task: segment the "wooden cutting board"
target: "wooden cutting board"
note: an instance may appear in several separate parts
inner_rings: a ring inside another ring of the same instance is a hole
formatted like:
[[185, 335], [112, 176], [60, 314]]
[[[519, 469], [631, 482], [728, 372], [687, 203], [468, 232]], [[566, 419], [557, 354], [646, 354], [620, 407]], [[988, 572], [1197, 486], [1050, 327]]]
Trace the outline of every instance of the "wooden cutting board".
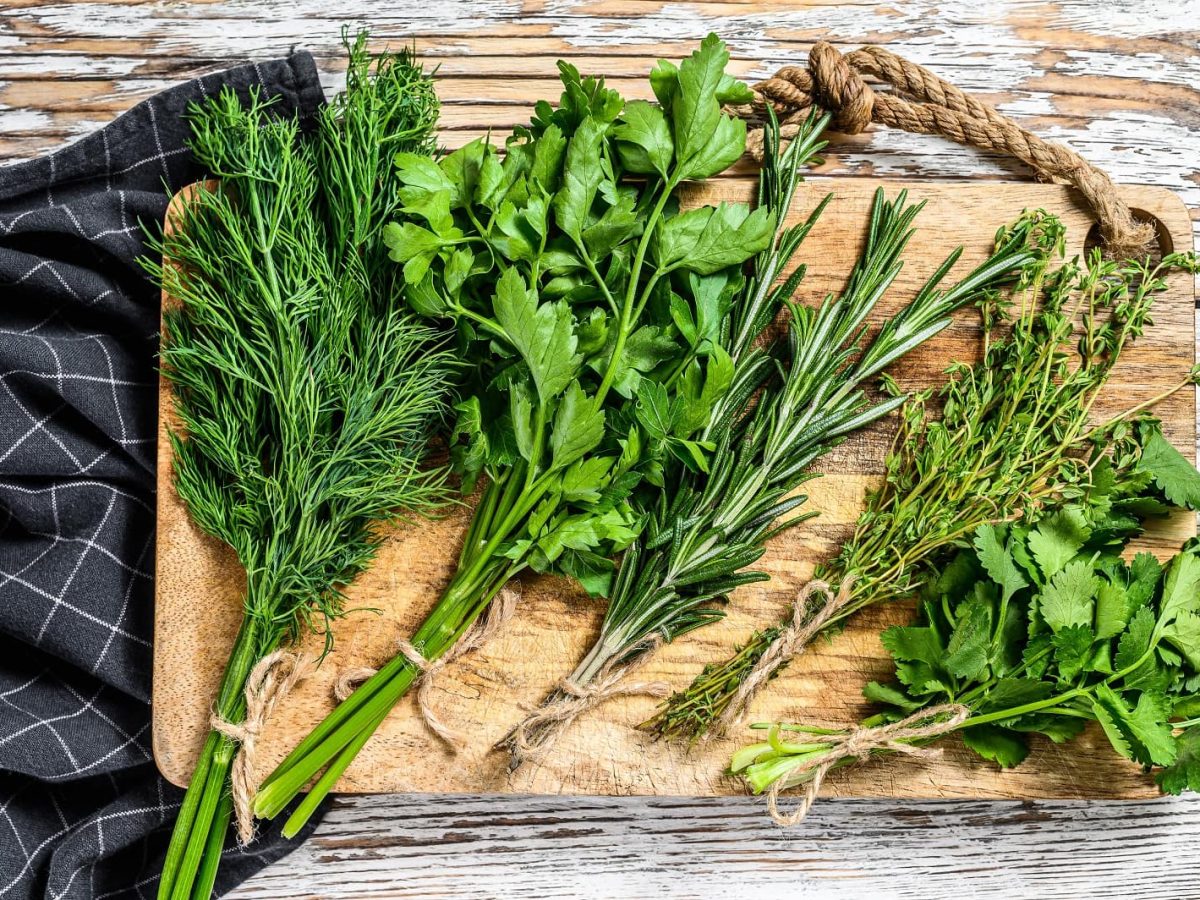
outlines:
[[[631, 727], [653, 713], [656, 701], [642, 697], [613, 700], [569, 728], [543, 765], [507, 778], [504, 757], [489, 748], [576, 663], [594, 638], [604, 607], [562, 578], [523, 578], [519, 610], [500, 638], [443, 671], [432, 694], [443, 719], [473, 736], [470, 748], [456, 757], [425, 729], [410, 695], [396, 708], [337, 785], [344, 792], [516, 792], [590, 794], [716, 795], [743, 792], [741, 782], [724, 774], [731, 752], [750, 738], [748, 730], [689, 749], [651, 740]], [[160, 385], [156, 628], [153, 709], [154, 753], [161, 772], [173, 783], [186, 785], [208, 727], [209, 709], [240, 619], [241, 574], [230, 550], [197, 531], [171, 485], [171, 401], [166, 385]], [[331, 684], [346, 666], [377, 665], [391, 655], [396, 637], [410, 635], [447, 583], [469, 515], [460, 508], [439, 521], [395, 529], [373, 568], [348, 589], [349, 607], [378, 610], [352, 613], [336, 625], [335, 648], [316, 673], [278, 705], [258, 749], [263, 776], [332, 708]], [[757, 628], [775, 622], [818, 561], [831, 557], [850, 530], [867, 488], [876, 482], [893, 425], [886, 421], [856, 436], [818, 464], [825, 476], [805, 486], [820, 517], [775, 540], [761, 564], [773, 579], [737, 590], [724, 620], [665, 647], [637, 676], [684, 687], [707, 661], [722, 660]], [[1068, 749], [1044, 743], [1017, 769], [1002, 773], [947, 739], [945, 756], [932, 761], [897, 758], [837, 771], [822, 791], [830, 796], [982, 798], [1138, 798], [1156, 794], [1152, 781], [1113, 753], [1099, 732], [1090, 730]], [[890, 195], [907, 186], [913, 198], [928, 200], [896, 285], [876, 316], [896, 311], [955, 245], [967, 248], [955, 272], [961, 274], [984, 257], [997, 228], [1034, 206], [1057, 212], [1068, 225], [1072, 253], [1080, 251], [1092, 220], [1068, 189], [1054, 185], [881, 183]], [[909, 604], [867, 610], [833, 641], [819, 643], [780, 676], [752, 707], [752, 720], [795, 720], [838, 725], [857, 721], [868, 709], [859, 692], [867, 680], [887, 678], [891, 667], [877, 637], [882, 628], [911, 618]], [[1154, 327], [1129, 351], [1109, 384], [1098, 416], [1150, 398], [1182, 378], [1194, 360], [1194, 280], [1177, 273], [1156, 303]], [[811, 181], [800, 188], [792, 215], [803, 218], [829, 190], [835, 198], [797, 256], [810, 266], [798, 297], [808, 303], [841, 288], [861, 245], [875, 181]], [[977, 359], [979, 331], [976, 316], [966, 309], [940, 337], [891, 369], [901, 384], [912, 390], [939, 383], [948, 361]], [[1124, 188], [1130, 206], [1157, 219], [1164, 250], [1191, 248], [1191, 225], [1183, 202], [1164, 188]], [[1167, 436], [1191, 459], [1195, 452], [1195, 395], [1183, 390], [1158, 408]], [[1138, 546], [1167, 556], [1195, 531], [1195, 517], [1181, 514], [1157, 527]], [[731, 178], [703, 187], [702, 200], [750, 199], [750, 182]], [[303, 646], [315, 654], [321, 641], [309, 638]]]

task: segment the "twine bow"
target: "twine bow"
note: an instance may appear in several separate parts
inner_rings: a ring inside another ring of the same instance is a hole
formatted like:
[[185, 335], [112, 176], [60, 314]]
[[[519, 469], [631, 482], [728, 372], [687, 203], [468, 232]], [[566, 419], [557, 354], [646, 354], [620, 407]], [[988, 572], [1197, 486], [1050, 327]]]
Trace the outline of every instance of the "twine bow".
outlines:
[[960, 704], [944, 704], [924, 709], [896, 722], [884, 725], [851, 729], [826, 752], [806, 760], [804, 765], [792, 773], [792, 778], [806, 777], [804, 793], [796, 809], [784, 814], [779, 808], [779, 796], [790, 786], [787, 777], [776, 781], [768, 791], [768, 809], [773, 821], [783, 826], [796, 825], [806, 817], [816, 799], [824, 779], [833, 768], [847, 761], [865, 761], [875, 750], [887, 750], [911, 756], [933, 758], [941, 755], [941, 750], [915, 745], [911, 742], [933, 739], [954, 730], [970, 716], [970, 709]]
[[655, 653], [664, 641], [657, 635], [625, 666], [616, 666], [616, 659], [605, 665], [589, 683], [583, 686], [568, 678], [563, 679], [545, 703], [519, 723], [497, 746], [510, 751], [509, 772], [513, 773], [527, 762], [539, 761], [561, 733], [583, 714], [614, 698], [622, 696], [649, 696], [664, 699], [670, 692], [670, 686], [664, 681], [624, 681], [628, 676], [642, 667]]
[[255, 777], [255, 761], [257, 742], [277, 702], [312, 671], [312, 662], [285, 650], [276, 650], [261, 659], [251, 670], [243, 689], [246, 711], [241, 723], [234, 723], [222, 718], [214, 711], [210, 716], [210, 728], [240, 745], [231, 770], [231, 790], [239, 842], [244, 846], [252, 842], [255, 835], [253, 801], [258, 786]]
[[[828, 623], [835, 613], [850, 601], [855, 581], [854, 576], [847, 576], [842, 582], [835, 597], [828, 584], [819, 580], [811, 580], [798, 593], [793, 602], [792, 614], [789, 623], [770, 644], [740, 684], [716, 722], [716, 733], [722, 733], [739, 721], [751, 701], [778, 669], [799, 654]], [[812, 602], [814, 597], [819, 597], [816, 603]]]
[[[432, 689], [437, 676], [446, 666], [483, 645], [496, 636], [513, 614], [520, 597], [519, 591], [503, 588], [484, 614], [471, 626], [447, 652], [432, 660], [425, 657], [417, 647], [403, 639], [397, 640], [397, 650], [421, 673], [417, 681], [416, 697], [418, 708], [427, 727], [455, 752], [460, 752], [468, 745], [466, 736], [449, 726], [437, 715], [432, 698]], [[367, 667], [351, 667], [342, 671], [334, 686], [334, 695], [340, 701], [345, 699], [362, 683], [376, 674], [378, 670]]]
[[[759, 98], [749, 115], [762, 114], [764, 104], [771, 103], [779, 118], [784, 138], [794, 136], [814, 105], [833, 115], [832, 129], [848, 134], [862, 133], [872, 122], [914, 133], [939, 135], [968, 146], [1009, 155], [1032, 167], [1041, 179], [1066, 181], [1078, 189], [1097, 216], [1103, 240], [1112, 256], [1128, 257], [1141, 255], [1155, 235], [1153, 225], [1136, 221], [1108, 175], [1065, 146], [1042, 140], [983, 102], [969, 95], [925, 69], [880, 47], [867, 46], [843, 55], [828, 42], [820, 41], [810, 51], [806, 68], [787, 66], [754, 87]], [[760, 129], [748, 136], [747, 147], [756, 158], [761, 159], [764, 138]], [[865, 78], [890, 86], [890, 93], [875, 91]]]

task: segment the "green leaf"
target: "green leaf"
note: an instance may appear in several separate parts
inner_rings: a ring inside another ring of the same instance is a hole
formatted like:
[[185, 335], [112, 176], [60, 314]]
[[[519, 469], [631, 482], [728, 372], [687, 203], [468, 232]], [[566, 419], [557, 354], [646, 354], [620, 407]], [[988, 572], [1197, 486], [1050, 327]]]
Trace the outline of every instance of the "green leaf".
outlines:
[[1155, 483], [1172, 504], [1194, 510], [1200, 508], [1200, 475], [1195, 466], [1176, 449], [1156, 427], [1145, 442], [1138, 467], [1152, 475]]
[[673, 98], [671, 109], [677, 159], [682, 163], [704, 150], [713, 136], [721, 116], [717, 94], [729, 56], [725, 46], [715, 34], [709, 34], [702, 42], [700, 48], [680, 63], [678, 75], [678, 95]]
[[679, 91], [679, 71], [675, 64], [667, 60], [659, 59], [649, 77], [652, 89], [661, 107], [669, 112]]
[[1095, 638], [1090, 626], [1080, 624], [1063, 627], [1054, 634], [1052, 639], [1055, 649], [1054, 658], [1059, 671], [1059, 679], [1066, 684], [1073, 681], [1083, 669]]
[[436, 234], [411, 222], [405, 222], [401, 224], [390, 223], [384, 227], [382, 235], [385, 246], [389, 248], [389, 257], [396, 262], [403, 263], [403, 272], [406, 283], [417, 284], [423, 280], [434, 257], [442, 247], [452, 243], [463, 236], [456, 228], [446, 235]]
[[956, 677], [972, 681], [978, 679], [987, 670], [989, 645], [991, 637], [993, 612], [991, 603], [977, 591], [973, 596], [959, 605], [956, 611], [956, 623], [948, 644], [945, 662], [946, 669]]
[[1082, 511], [1077, 507], [1067, 507], [1040, 521], [1028, 538], [1028, 545], [1047, 580], [1059, 572], [1080, 550], [1091, 533]]
[[476, 138], [443, 158], [440, 163], [441, 168], [452, 187], [451, 208], [466, 208], [475, 199], [485, 156], [485, 141], [481, 138]]
[[1180, 651], [1194, 670], [1200, 671], [1200, 616], [1194, 612], [1186, 610], [1179, 614], [1174, 622], [1164, 629], [1163, 635], [1164, 639]]
[[636, 409], [636, 417], [652, 438], [659, 441], [665, 441], [672, 435], [675, 424], [675, 418], [665, 386], [658, 382], [648, 382], [643, 386], [638, 395]]
[[684, 163], [680, 168], [679, 177], [692, 180], [703, 180], [721, 173], [738, 160], [745, 152], [747, 125], [744, 119], [730, 117], [722, 114], [719, 119], [712, 138], [707, 145]]
[[1094, 575], [1091, 564], [1085, 560], [1068, 564], [1056, 574], [1041, 594], [1039, 607], [1042, 615], [1053, 632], [1072, 625], [1092, 626], [1094, 613], [1094, 598], [1100, 586], [1100, 579]]
[[1113, 663], [1117, 671], [1123, 671], [1132, 666], [1147, 653], [1150, 647], [1155, 623], [1154, 612], [1148, 607], [1142, 607], [1132, 617], [1125, 632], [1121, 636], [1118, 643], [1118, 651]]
[[990, 713], [1008, 709], [1012, 709], [1045, 699], [1054, 691], [1051, 683], [1033, 678], [1022, 678], [1006, 677], [998, 680], [986, 693], [979, 708], [979, 712]]
[[592, 398], [587, 396], [579, 384], [574, 381], [566, 391], [559, 404], [555, 417], [551, 438], [552, 461], [551, 468], [557, 469], [569, 466], [598, 445], [604, 434], [605, 412]]
[[701, 275], [711, 275], [721, 270], [744, 262], [767, 246], [774, 231], [773, 215], [763, 207], [752, 212], [745, 205], [721, 203], [718, 207], [702, 207], [684, 212], [665, 221], [656, 236], [655, 259], [661, 269], [683, 268]]
[[558, 124], [550, 124], [538, 138], [534, 146], [533, 160], [530, 169], [529, 178], [532, 183], [540, 185], [548, 196], [553, 196], [560, 186], [564, 158], [567, 145], [567, 139]]
[[896, 707], [909, 714], [920, 708], [923, 704], [910, 698], [895, 686], [882, 684], [878, 682], [872, 681], [866, 684], [863, 689], [863, 695], [866, 699], [876, 703]]
[[1146, 691], [1139, 696], [1136, 706], [1127, 717], [1127, 726], [1142, 750], [1137, 755], [1143, 764], [1169, 765], [1175, 761], [1176, 749], [1171, 727], [1166, 721], [1170, 711], [1170, 706], [1163, 695]]
[[661, 108], [643, 100], [635, 100], [626, 104], [620, 125], [615, 128], [613, 133], [618, 142], [617, 148], [623, 165], [628, 171], [638, 174], [658, 173], [665, 180], [674, 155], [674, 146], [670, 127]]
[[600, 149], [606, 127], [587, 117], [571, 137], [568, 145], [562, 185], [554, 199], [553, 206], [556, 221], [560, 229], [578, 242], [582, 241], [583, 231], [589, 226], [592, 206], [595, 201], [596, 193], [604, 177]]
[[1027, 581], [1015, 563], [1007, 547], [999, 538], [996, 527], [988, 524], [978, 528], [973, 542], [981, 562], [988, 574], [1002, 588], [1002, 600], [1006, 602], [1018, 591], [1028, 586]]
[[533, 459], [534, 436], [533, 431], [533, 402], [525, 382], [518, 380], [509, 387], [510, 413], [515, 440], [518, 451], [525, 460], [536, 464], [539, 462]]
[[1200, 612], [1200, 556], [1190, 551], [1182, 551], [1172, 561], [1164, 583], [1158, 624], [1161, 629], [1169, 624], [1184, 612]]
[[1156, 780], [1164, 792], [1177, 795], [1186, 790], [1200, 793], [1200, 728], [1192, 727], [1187, 729], [1175, 738], [1176, 755], [1174, 763], [1159, 773]]
[[576, 341], [573, 331], [573, 319], [569, 306], [561, 301], [539, 305], [534, 292], [527, 289], [524, 279], [516, 268], [507, 268], [498, 280], [493, 306], [496, 318], [510, 341], [529, 367], [540, 401], [544, 404], [561, 392], [573, 381], [580, 367], [581, 357], [575, 353]]
[[[1114, 750], [1122, 756], [1128, 759], [1133, 759], [1133, 751], [1130, 741], [1120, 724], [1122, 717], [1119, 712], [1114, 712], [1110, 705], [1105, 703], [1097, 696], [1092, 700], [1092, 713], [1101, 726]], [[1101, 685], [1099, 689], [1108, 689]]]
[[563, 574], [576, 579], [591, 597], [608, 596], [613, 579], [614, 565], [611, 559], [589, 550], [580, 550], [566, 549], [557, 561], [557, 567]]
[[614, 463], [614, 458], [610, 456], [593, 456], [576, 461], [562, 475], [561, 489], [563, 498], [570, 501], [594, 503], [600, 499], [601, 491], [608, 481], [608, 474]]
[[1124, 587], [1103, 579], [1096, 596], [1096, 638], [1106, 639], [1121, 633], [1124, 629], [1132, 612], [1130, 606], [1128, 593]]
[[634, 207], [634, 198], [629, 195], [622, 195], [619, 204], [608, 207], [600, 218], [582, 232], [582, 241], [593, 259], [601, 259], [608, 256], [614, 248], [633, 235], [641, 221]]
[[995, 762], [1004, 768], [1011, 768], [1021, 763], [1027, 756], [1029, 751], [1025, 738], [1021, 735], [1008, 729], [988, 724], [964, 728], [961, 733], [964, 744], [970, 749], [985, 759]]

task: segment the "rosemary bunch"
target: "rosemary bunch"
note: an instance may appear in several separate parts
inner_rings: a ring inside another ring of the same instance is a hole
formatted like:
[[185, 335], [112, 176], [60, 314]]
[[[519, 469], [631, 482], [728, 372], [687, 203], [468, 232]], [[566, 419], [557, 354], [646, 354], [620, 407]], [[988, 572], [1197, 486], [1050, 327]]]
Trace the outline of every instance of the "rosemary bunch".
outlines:
[[1158, 263], [1104, 260], [1097, 249], [1086, 261], [1062, 261], [1065, 235], [1060, 222], [1044, 214], [1036, 217], [1033, 232], [1046, 252], [1021, 277], [1014, 304], [994, 294], [982, 301], [984, 353], [977, 365], [953, 364], [948, 382], [938, 393], [943, 417], [933, 418], [927, 408], [932, 392], [919, 393], [903, 407], [882, 487], [870, 494], [854, 534], [835, 559], [817, 568], [816, 577], [836, 589], [807, 607], [802, 621], [790, 620], [757, 634], [725, 663], [707, 666], [685, 691], [673, 695], [647, 725], [662, 735], [696, 738], [715, 725], [732, 722], [750, 698], [741, 688], [753, 674], [759, 684], [788, 662], [772, 663], [770, 672], [757, 669], [762, 656], [790, 625], [802, 626], [820, 617], [823, 629], [833, 627], [865, 606], [907, 597], [920, 587], [939, 554], [962, 541], [981, 525], [1032, 515], [1043, 504], [1069, 500], [1087, 490], [1109, 465], [1095, 447], [1127, 435], [1130, 421], [1173, 392], [1195, 382], [1194, 372], [1163, 394], [1098, 425], [1092, 424], [1093, 408], [1124, 348], [1144, 331], [1154, 296], [1165, 288], [1164, 274], [1173, 268], [1197, 269], [1193, 254], [1171, 254]]
[[[572, 687], [586, 687], [602, 674], [723, 615], [719, 605], [735, 587], [769, 578], [753, 568], [771, 538], [815, 514], [792, 515], [808, 498], [794, 491], [816, 475], [809, 467], [850, 433], [894, 411], [905, 400], [901, 396], [874, 403], [861, 388], [886, 367], [948, 326], [950, 313], [995, 291], [1037, 260], [1039, 252], [1028, 245], [1037, 220], [1027, 218], [1005, 234], [988, 259], [951, 288], [939, 287], [962, 251], [954, 251], [931, 276], [911, 302], [867, 339], [866, 320], [901, 271], [901, 258], [923, 204], [908, 204], [906, 192], [889, 201], [880, 189], [875, 195], [864, 249], [840, 297], [829, 296], [815, 309], [792, 304], [791, 298], [805, 270], [799, 266], [788, 279], [778, 280], [824, 206], [823, 202], [806, 222], [778, 230], [771, 244], [754, 259], [755, 273], [734, 303], [738, 320], [729, 345], [736, 386], [716, 405], [701, 437], [717, 445], [709, 472], [677, 471], [647, 510], [649, 525], [625, 554], [597, 640], [569, 678]], [[768, 127], [759, 202], [783, 223], [795, 190], [798, 166], [811, 152], [811, 127], [777, 159], [772, 158], [778, 135]], [[529, 751], [545, 746], [563, 722], [562, 717], [534, 712], [509, 738], [515, 768]], [[755, 342], [785, 304], [791, 312], [785, 339], [768, 350]], [[571, 701], [560, 690], [546, 699], [544, 708]]]
[[[257, 661], [310, 628], [322, 629], [329, 644], [328, 621], [341, 613], [342, 589], [372, 562], [379, 542], [378, 523], [403, 513], [426, 510], [443, 499], [442, 472], [423, 467], [430, 432], [440, 419], [452, 361], [435, 343], [435, 332], [403, 309], [380, 232], [398, 202], [391, 158], [394, 151], [429, 152], [438, 106], [429, 80], [407, 54], [368, 57], [362, 33], [350, 43], [346, 92], [319, 113], [313, 134], [303, 133], [297, 120], [274, 117], [270, 105], [253, 92], [245, 107], [231, 89], [189, 110], [192, 152], [219, 184], [196, 192], [179, 211], [173, 230], [156, 243], [162, 259], [145, 263], [178, 305], [166, 310], [162, 362], [182, 429], [172, 434], [175, 486], [198, 527], [232, 547], [246, 575], [243, 618], [213, 711], [232, 725], [245, 716], [244, 685]], [[238, 746], [215, 730], [209, 733], [178, 817], [159, 886], [159, 898], [197, 898], [210, 896], [231, 816], [230, 771]]]

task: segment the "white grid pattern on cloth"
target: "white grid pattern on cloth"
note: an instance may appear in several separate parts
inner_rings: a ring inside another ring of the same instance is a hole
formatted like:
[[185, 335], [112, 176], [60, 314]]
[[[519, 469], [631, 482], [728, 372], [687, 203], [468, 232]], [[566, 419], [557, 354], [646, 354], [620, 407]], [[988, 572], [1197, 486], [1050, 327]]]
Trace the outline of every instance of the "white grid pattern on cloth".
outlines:
[[[280, 111], [309, 113], [323, 100], [316, 69], [307, 53], [283, 61], [240, 67], [179, 86], [139, 105], [100, 131], [49, 156], [0, 169], [0, 898], [123, 898], [153, 896], [168, 830], [182, 794], [159, 777], [151, 756], [149, 717], [156, 410], [157, 291], [135, 264], [144, 249], [142, 227], [160, 224], [171, 192], [201, 176], [184, 145], [186, 105], [228, 84], [243, 91], [253, 85], [281, 97]], [[219, 888], [226, 889], [291, 848], [271, 833], [246, 852], [230, 845]]]

